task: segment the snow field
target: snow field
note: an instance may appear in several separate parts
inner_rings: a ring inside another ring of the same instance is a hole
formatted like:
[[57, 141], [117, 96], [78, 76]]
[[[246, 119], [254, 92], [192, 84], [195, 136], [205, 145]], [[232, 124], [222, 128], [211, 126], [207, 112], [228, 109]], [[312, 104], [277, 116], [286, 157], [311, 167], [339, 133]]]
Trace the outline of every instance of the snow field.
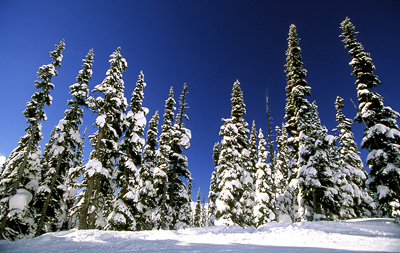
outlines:
[[238, 226], [220, 226], [201, 228], [195, 228], [173, 231], [165, 231], [159, 230], [135, 232], [127, 232], [88, 230], [73, 230], [46, 234], [33, 239], [24, 239], [14, 242], [0, 241], [0, 252], [125, 252], [219, 252], [223, 251], [238, 252], [342, 252], [346, 251], [357, 252], [400, 252], [400, 225], [393, 223], [393, 219], [358, 219], [354, 220], [333, 222], [329, 221], [290, 223], [269, 223], [257, 229], [251, 227], [244, 229]]

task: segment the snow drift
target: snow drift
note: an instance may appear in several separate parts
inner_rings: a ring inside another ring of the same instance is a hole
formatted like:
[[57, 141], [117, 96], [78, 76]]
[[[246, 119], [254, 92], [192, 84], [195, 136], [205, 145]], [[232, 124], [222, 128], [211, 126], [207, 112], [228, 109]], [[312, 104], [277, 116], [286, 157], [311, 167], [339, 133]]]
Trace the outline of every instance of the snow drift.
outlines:
[[14, 242], [0, 241], [0, 252], [131, 252], [217, 252], [221, 251], [242, 252], [342, 252], [346, 251], [357, 252], [400, 252], [400, 225], [393, 223], [393, 219], [357, 219], [346, 221], [328, 221], [291, 223], [269, 223], [257, 229], [253, 228], [243, 229], [237, 226], [221, 226], [202, 228], [195, 228], [173, 231], [155, 231], [125, 232], [90, 230], [73, 230], [46, 234], [33, 239], [24, 239]]

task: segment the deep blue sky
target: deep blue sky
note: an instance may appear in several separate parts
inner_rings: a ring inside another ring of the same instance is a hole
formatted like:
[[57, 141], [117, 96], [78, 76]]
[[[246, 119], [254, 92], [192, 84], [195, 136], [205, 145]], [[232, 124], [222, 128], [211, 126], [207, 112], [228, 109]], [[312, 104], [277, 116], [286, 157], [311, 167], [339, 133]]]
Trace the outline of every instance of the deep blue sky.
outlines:
[[[336, 126], [334, 104], [337, 94], [345, 98], [345, 112], [348, 117], [355, 117], [356, 111], [348, 98], [356, 100], [356, 91], [349, 63], [350, 59], [341, 41], [339, 23], [349, 16], [359, 32], [359, 40], [370, 53], [377, 68], [376, 72], [383, 84], [376, 91], [384, 96], [385, 104], [399, 111], [400, 32], [400, 2], [396, 0], [388, 1], [266, 1], [115, 1], [44, 1], [0, 0], [0, 74], [1, 78], [0, 107], [0, 155], [8, 155], [15, 148], [26, 127], [25, 119], [22, 114], [26, 103], [35, 91], [34, 84], [39, 66], [50, 63], [49, 52], [54, 50], [54, 45], [64, 38], [66, 43], [62, 65], [58, 76], [52, 80], [56, 87], [51, 94], [55, 98], [52, 106], [44, 108], [49, 118], [43, 125], [44, 139], [40, 145], [44, 147], [51, 130], [63, 116], [69, 94], [69, 86], [75, 82], [75, 78], [89, 49], [94, 48], [95, 59], [90, 89], [103, 80], [107, 69], [109, 56], [119, 45], [129, 67], [124, 75], [126, 90], [125, 95], [129, 101], [140, 70], [144, 72], [146, 83], [144, 105], [150, 109], [148, 121], [157, 109], [162, 114], [170, 86], [174, 86], [177, 101], [184, 83], [188, 84], [189, 121], [186, 125], [192, 132], [191, 148], [186, 153], [194, 180], [194, 197], [199, 186], [207, 194], [213, 166], [211, 157], [213, 144], [220, 140], [219, 129], [222, 124], [221, 118], [230, 116], [231, 105], [230, 100], [233, 82], [238, 78], [241, 83], [247, 110], [246, 119], [250, 126], [253, 119], [259, 127], [266, 131], [265, 92], [268, 87], [274, 127], [281, 124], [284, 116], [286, 76], [284, 72], [285, 57], [289, 25], [295, 24], [298, 30], [304, 65], [308, 71], [307, 80], [312, 89], [312, 96], [308, 99], [317, 101], [322, 122], [330, 131]], [[89, 133], [93, 133], [94, 116], [87, 111], [84, 124], [89, 126]], [[359, 144], [362, 137], [363, 126], [358, 125], [354, 127]], [[91, 150], [87, 144], [86, 158]]]

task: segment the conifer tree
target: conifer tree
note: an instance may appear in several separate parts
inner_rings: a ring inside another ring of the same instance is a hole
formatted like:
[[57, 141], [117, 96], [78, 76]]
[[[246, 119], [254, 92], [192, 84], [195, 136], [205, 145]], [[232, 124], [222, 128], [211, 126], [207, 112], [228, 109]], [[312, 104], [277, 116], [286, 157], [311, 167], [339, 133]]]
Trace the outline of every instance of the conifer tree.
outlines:
[[354, 68], [352, 73], [356, 78], [357, 94], [359, 105], [359, 111], [356, 116], [355, 120], [359, 123], [363, 122], [366, 127], [363, 140], [360, 147], [369, 151], [366, 163], [369, 167], [370, 171], [367, 183], [369, 187], [376, 197], [378, 204], [378, 208], [382, 213], [383, 216], [397, 216], [400, 220], [400, 158], [400, 152], [399, 148], [400, 142], [400, 133], [397, 121], [400, 116], [398, 112], [383, 104], [383, 97], [378, 93], [370, 90], [379, 85], [380, 81], [374, 73], [375, 67], [369, 53], [365, 52], [362, 44], [357, 41], [357, 33], [354, 26], [347, 17], [341, 24], [343, 41], [352, 59], [349, 64]]
[[200, 227], [204, 227], [207, 226], [207, 210], [205, 200], [205, 196], [203, 193], [203, 197], [201, 201], [201, 205], [200, 222]]
[[[352, 128], [353, 121], [345, 116], [342, 111], [343, 106], [343, 98], [338, 96], [335, 101], [337, 128], [339, 132], [339, 148], [338, 152], [340, 157], [339, 163], [339, 167], [344, 178], [341, 179], [342, 183], [340, 188], [342, 200], [341, 199], [342, 207], [341, 218], [348, 219], [358, 217], [370, 217], [371, 215], [373, 201], [366, 188], [367, 173], [365, 172], [363, 163], [359, 154], [358, 147], [354, 139], [354, 135], [352, 132]], [[348, 210], [343, 210], [343, 206], [347, 206]]]
[[[296, 26], [292, 24], [289, 29], [288, 46], [286, 53], [286, 58], [285, 71], [287, 75], [287, 87], [286, 85], [287, 96], [285, 110], [285, 128], [288, 133], [288, 144], [290, 148], [290, 166], [289, 171], [290, 178], [287, 179], [288, 185], [291, 185], [290, 194], [285, 197], [292, 195], [292, 197], [298, 196], [298, 183], [297, 179], [300, 167], [298, 162], [299, 156], [300, 134], [301, 130], [300, 125], [309, 120], [308, 115], [300, 112], [306, 108], [310, 108], [309, 102], [306, 97], [311, 94], [311, 88], [307, 84], [305, 79], [307, 71], [303, 67], [301, 52]], [[298, 206], [296, 197], [290, 201], [292, 207]]]
[[268, 155], [266, 148], [267, 143], [266, 142], [262, 130], [260, 128], [258, 138], [259, 138], [258, 149], [258, 160], [256, 166], [256, 178], [255, 185], [256, 197], [255, 216], [256, 226], [258, 227], [262, 225], [275, 219], [275, 211], [274, 207], [275, 201], [275, 194], [273, 191], [273, 182], [270, 164], [267, 163]]
[[137, 208], [138, 214], [136, 220], [136, 230], [151, 230], [154, 226], [153, 217], [152, 217], [156, 209], [156, 200], [157, 196], [155, 191], [154, 182], [154, 170], [157, 165], [157, 159], [156, 157], [158, 140], [157, 139], [158, 131], [158, 127], [157, 129], [159, 118], [158, 112], [157, 110], [151, 119], [150, 118], [149, 124], [149, 128], [146, 135], [146, 144], [144, 148], [143, 155], [143, 161], [142, 165], [139, 169], [139, 177], [138, 202]]
[[337, 213], [338, 204], [335, 200], [338, 190], [334, 182], [334, 171], [332, 171], [332, 164], [330, 164], [329, 157], [330, 148], [334, 139], [328, 137], [326, 128], [322, 126], [315, 103], [300, 109], [299, 114], [303, 114], [302, 117], [305, 121], [299, 121], [300, 136], [299, 137], [299, 159], [298, 161], [300, 170], [298, 175], [299, 193], [298, 197], [299, 211], [299, 219], [304, 220], [333, 219]]
[[301, 51], [299, 44], [300, 39], [298, 37], [296, 26], [292, 24], [289, 29], [288, 46], [286, 53], [286, 65], [285, 63], [287, 78], [287, 84], [286, 88], [287, 94], [284, 119], [286, 120], [285, 127], [291, 138], [289, 144], [292, 148], [292, 157], [296, 159], [298, 152], [298, 138], [300, 133], [299, 126], [299, 111], [306, 102], [305, 97], [310, 95], [311, 88], [307, 84], [305, 79], [307, 71], [303, 67]]
[[33, 201], [37, 209], [40, 210], [36, 217], [37, 228], [36, 237], [45, 232], [54, 232], [67, 227], [67, 216], [69, 207], [67, 202], [70, 198], [67, 183], [68, 172], [70, 168], [74, 168], [77, 165], [75, 160], [79, 159], [79, 147], [83, 145], [83, 141], [80, 134], [83, 114], [83, 109], [88, 106], [87, 98], [89, 94], [88, 86], [92, 75], [93, 53], [91, 49], [83, 61], [83, 67], [76, 79], [78, 82], [70, 86], [70, 93], [74, 99], [68, 100], [67, 104], [71, 107], [65, 111], [64, 116], [55, 127], [47, 144], [43, 155], [42, 166], [42, 173], [37, 192]]
[[243, 101], [243, 94], [241, 90], [239, 81], [236, 81], [233, 86], [232, 98], [231, 99], [232, 104], [231, 117], [227, 119], [222, 119], [225, 124], [221, 127], [220, 134], [222, 137], [218, 166], [216, 168], [218, 177], [217, 184], [218, 194], [216, 198], [216, 219], [220, 223], [228, 225], [236, 224], [243, 227], [248, 226], [241, 218], [244, 211], [241, 200], [245, 189], [241, 178], [245, 171], [248, 164], [249, 155], [248, 146], [248, 137], [249, 131], [247, 128], [248, 124], [244, 121], [243, 117], [246, 113], [245, 105]]
[[244, 223], [248, 226], [256, 226], [254, 214], [254, 209], [256, 205], [255, 195], [256, 193], [256, 177], [258, 157], [257, 152], [257, 132], [255, 124], [255, 121], [253, 121], [249, 140], [248, 145], [248, 149], [249, 155], [248, 160], [247, 167], [244, 173], [241, 177], [241, 180], [244, 187], [243, 195], [240, 201], [243, 205], [243, 210], [242, 219]]
[[23, 114], [27, 119], [28, 126], [25, 130], [26, 134], [21, 137], [17, 147], [11, 153], [3, 165], [0, 184], [0, 218], [0, 233], [3, 238], [13, 240], [33, 236], [36, 226], [33, 221], [37, 211], [32, 205], [31, 201], [38, 187], [39, 176], [41, 172], [40, 165], [40, 157], [41, 153], [39, 143], [42, 138], [41, 127], [41, 121], [45, 121], [47, 117], [43, 109], [47, 105], [52, 104], [52, 98], [49, 93], [54, 87], [51, 79], [58, 74], [56, 68], [61, 66], [61, 62], [63, 57], [62, 50], [66, 47], [63, 39], [55, 50], [50, 52], [50, 56], [53, 61], [50, 64], [41, 66], [37, 72], [37, 76], [40, 80], [35, 80], [35, 87], [39, 90], [32, 95], [32, 98], [26, 105], [28, 107], [24, 110]]
[[89, 137], [93, 150], [90, 155], [89, 160], [83, 167], [83, 179], [82, 186], [87, 188], [82, 190], [83, 198], [77, 203], [79, 211], [79, 229], [103, 229], [106, 224], [106, 219], [110, 212], [111, 207], [110, 205], [111, 201], [114, 197], [114, 189], [112, 181], [112, 177], [116, 161], [120, 154], [120, 148], [119, 141], [124, 131], [125, 114], [127, 106], [127, 102], [124, 96], [124, 82], [122, 78], [122, 74], [125, 70], [127, 66], [126, 60], [122, 57], [119, 47], [114, 53], [110, 55], [110, 67], [106, 74], [106, 77], [101, 84], [96, 85], [93, 91], [101, 93], [105, 97], [99, 96], [93, 100], [92, 109], [99, 115], [96, 119], [95, 125], [98, 129], [94, 134]]
[[[190, 226], [191, 212], [191, 198], [190, 200], [191, 184], [192, 179], [190, 171], [188, 169], [188, 162], [187, 158], [183, 153], [183, 149], [187, 150], [190, 147], [191, 131], [185, 127], [183, 119], [189, 119], [186, 113], [187, 106], [186, 97], [188, 93], [186, 84], [185, 83], [183, 89], [179, 103], [180, 107], [174, 124], [170, 135], [172, 137], [171, 141], [170, 168], [167, 174], [169, 186], [168, 188], [169, 200], [169, 204], [172, 210], [172, 215], [173, 217], [171, 229], [178, 229]], [[188, 180], [188, 186], [185, 184], [184, 179]]]
[[193, 227], [200, 227], [201, 219], [201, 208], [202, 210], [201, 203], [200, 188], [199, 188], [197, 196], [197, 199], [194, 212], [193, 223]]
[[145, 141], [143, 137], [146, 123], [146, 119], [145, 117], [148, 112], [147, 108], [142, 107], [143, 98], [144, 98], [143, 90], [146, 85], [144, 78], [143, 72], [140, 72], [136, 86], [132, 94], [130, 104], [130, 110], [127, 114], [125, 123], [127, 129], [124, 135], [124, 139], [121, 145], [121, 155], [118, 161], [118, 169], [115, 174], [116, 185], [119, 190], [117, 195], [114, 199], [112, 203], [113, 208], [111, 213], [108, 217], [108, 223], [107, 228], [111, 230], [120, 230], [124, 231], [136, 229], [136, 220], [135, 216], [138, 212], [137, 208], [141, 207], [137, 204], [138, 198], [139, 179], [138, 168], [142, 163], [142, 151]]
[[172, 125], [174, 118], [174, 112], [176, 103], [174, 99], [173, 87], [170, 88], [169, 96], [165, 103], [165, 108], [163, 116], [163, 124], [161, 127], [162, 131], [159, 138], [159, 148], [156, 155], [157, 159], [157, 166], [154, 170], [154, 188], [157, 196], [156, 201], [157, 208], [154, 215], [154, 222], [155, 228], [169, 230], [173, 219], [172, 215], [172, 211], [169, 205], [169, 196], [167, 190], [169, 167], [170, 169], [171, 146], [172, 134]]
[[276, 210], [277, 220], [284, 220], [284, 216], [290, 216], [291, 221], [295, 221], [297, 213], [298, 206], [297, 205], [297, 198], [296, 194], [297, 188], [297, 178], [291, 179], [293, 177], [291, 173], [293, 173], [291, 169], [293, 165], [291, 165], [290, 154], [290, 149], [288, 145], [288, 134], [283, 123], [282, 128], [276, 127], [276, 131], [277, 135], [276, 139], [277, 147], [277, 151], [275, 159], [275, 182], [276, 204]]
[[[269, 106], [269, 95], [267, 90], [266, 95], [266, 104], [267, 124], [267, 136], [268, 146], [268, 150], [270, 157], [270, 162], [271, 172], [273, 176], [273, 180], [275, 177], [274, 178], [275, 171], [275, 163], [274, 148], [272, 140], [272, 129], [271, 124], [272, 120], [271, 113]], [[272, 190], [275, 192], [275, 189]]]
[[208, 198], [207, 222], [207, 226], [214, 226], [215, 219], [216, 203], [216, 199], [218, 194], [217, 183], [217, 171], [218, 161], [220, 153], [220, 145], [219, 143], [215, 143], [213, 149], [213, 156], [214, 170], [212, 173], [210, 181], [210, 186]]

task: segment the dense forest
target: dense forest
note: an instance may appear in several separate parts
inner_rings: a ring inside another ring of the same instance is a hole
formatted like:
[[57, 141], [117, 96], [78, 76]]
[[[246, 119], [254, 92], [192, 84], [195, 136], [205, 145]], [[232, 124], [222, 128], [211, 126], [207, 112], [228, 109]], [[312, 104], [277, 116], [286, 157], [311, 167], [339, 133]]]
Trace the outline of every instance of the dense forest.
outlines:
[[[177, 104], [172, 86], [166, 100], [161, 125], [158, 111], [147, 121], [149, 110], [142, 106], [146, 84], [143, 72], [139, 73], [135, 88], [128, 103], [124, 93], [125, 88], [123, 78], [127, 63], [119, 48], [110, 55], [109, 68], [103, 81], [91, 90], [96, 96], [90, 94], [89, 87], [94, 59], [93, 49], [89, 51], [76, 78], [76, 83], [70, 86], [70, 99], [64, 116], [54, 128], [43, 151], [39, 148], [42, 137], [41, 127], [46, 118], [45, 107], [52, 104], [51, 90], [55, 88], [52, 80], [61, 67], [65, 45], [62, 40], [50, 54], [51, 62], [40, 67], [37, 73], [36, 90], [23, 113], [26, 118], [27, 126], [22, 137], [1, 168], [0, 195], [0, 231], [2, 239], [13, 240], [38, 236], [44, 233], [76, 228], [126, 231], [160, 229], [164, 230], [219, 225], [259, 226], [272, 221], [290, 221], [339, 220], [364, 217], [400, 217], [400, 133], [397, 121], [400, 114], [384, 104], [382, 95], [372, 89], [380, 84], [370, 55], [357, 40], [355, 27], [348, 18], [340, 24], [343, 42], [350, 56], [357, 91], [358, 111], [354, 121], [365, 126], [364, 135], [360, 148], [368, 150], [368, 155], [365, 163], [369, 168], [369, 174], [365, 170], [352, 129], [353, 120], [343, 115], [344, 99], [338, 96], [335, 102], [337, 128], [332, 136], [321, 123], [317, 104], [308, 100], [311, 90], [306, 81], [306, 71], [303, 66], [296, 25], [290, 25], [285, 68], [287, 78], [285, 115], [283, 124], [273, 130], [270, 121], [265, 134], [253, 121], [251, 129], [245, 120], [246, 110], [239, 81], [233, 83], [230, 118], [224, 118], [219, 134], [222, 140], [215, 144], [212, 157], [215, 169], [211, 176], [208, 203], [198, 190], [197, 203], [192, 207], [191, 194], [193, 181], [185, 152], [190, 146], [191, 132], [185, 125], [189, 108], [187, 99], [188, 87], [185, 83]], [[97, 117], [94, 123], [96, 130], [89, 138], [91, 145], [89, 159], [84, 160], [86, 130], [82, 129], [83, 113], [92, 111]], [[272, 132], [276, 132], [276, 139], [272, 139]], [[267, 115], [270, 120], [269, 108], [267, 103]]]

